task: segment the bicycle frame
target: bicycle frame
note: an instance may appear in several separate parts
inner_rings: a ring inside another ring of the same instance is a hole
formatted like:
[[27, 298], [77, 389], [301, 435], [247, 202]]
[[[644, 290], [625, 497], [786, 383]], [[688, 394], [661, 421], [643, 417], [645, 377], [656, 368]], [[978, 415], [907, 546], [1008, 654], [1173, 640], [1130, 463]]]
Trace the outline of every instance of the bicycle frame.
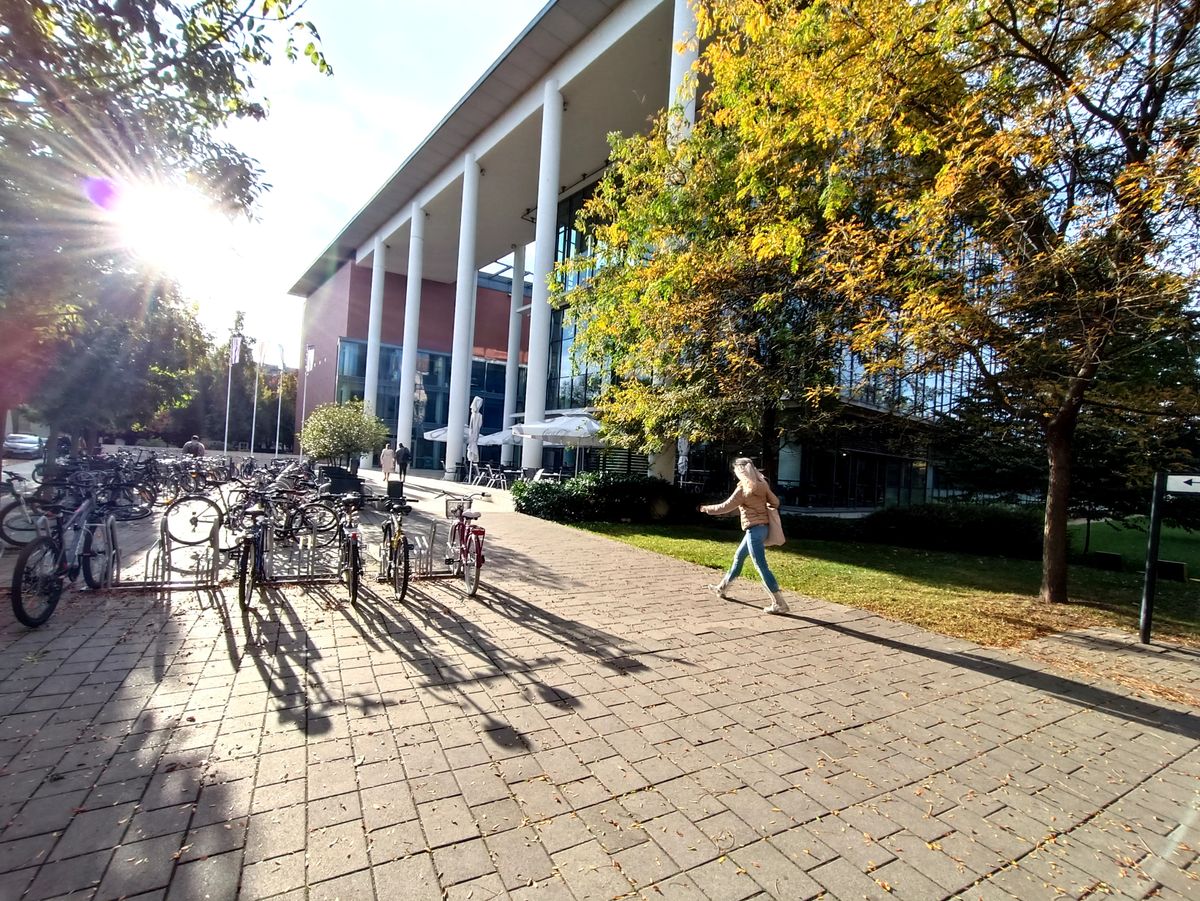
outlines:
[[462, 511], [451, 527], [449, 540], [452, 547], [457, 547], [460, 561], [464, 565], [471, 562], [469, 558], [471, 543], [469, 539], [474, 537], [479, 540], [475, 542], [476, 554], [475, 565], [482, 566], [484, 562], [483, 545], [486, 530], [474, 520], [466, 517]]
[[[81, 568], [82, 552], [86, 533], [100, 523], [87, 523], [87, 518], [96, 506], [94, 496], [89, 492], [81, 504], [66, 521], [62, 521], [61, 514], [49, 514], [43, 513], [36, 521], [37, 535], [51, 538], [58, 546], [56, 565], [61, 570], [65, 567], [69, 581], [74, 582], [78, 576]], [[68, 556], [68, 531], [79, 525], [78, 534]]]
[[470, 504], [474, 498], [487, 496], [486, 492], [479, 492], [460, 496], [442, 493], [453, 500], [447, 500], [446, 514], [453, 519], [448, 536], [447, 561], [452, 567], [452, 574], [463, 578], [468, 596], [473, 596], [478, 588], [480, 571], [485, 561], [483, 547], [486, 530], [478, 524], [479, 512], [470, 510]]

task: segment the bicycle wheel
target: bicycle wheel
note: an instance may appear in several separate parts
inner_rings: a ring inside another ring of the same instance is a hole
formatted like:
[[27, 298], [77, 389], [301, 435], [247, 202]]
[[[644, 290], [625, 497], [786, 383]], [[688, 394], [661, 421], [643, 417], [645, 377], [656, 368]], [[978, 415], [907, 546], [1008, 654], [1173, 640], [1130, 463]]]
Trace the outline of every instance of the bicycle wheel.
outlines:
[[30, 478], [34, 483], [41, 483], [45, 473], [45, 463], [38, 463], [33, 467]]
[[479, 536], [472, 535], [467, 537], [461, 557], [461, 567], [466, 596], [474, 596], [478, 589], [482, 555]]
[[99, 495], [99, 500], [120, 521], [131, 521], [144, 518], [150, 515], [155, 499], [155, 493], [147, 487], [138, 485], [120, 485], [107, 489]]
[[60, 553], [57, 543], [51, 538], [42, 536], [25, 545], [17, 558], [12, 578], [11, 597], [14, 614], [17, 620], [27, 627], [35, 628], [43, 624], [53, 612], [61, 596], [63, 588], [63, 579], [60, 569]]
[[24, 505], [18, 500], [14, 500], [0, 508], [0, 539], [13, 547], [22, 547], [37, 537], [36, 519], [39, 514], [37, 505], [27, 500]]
[[182, 496], [170, 504], [163, 513], [163, 525], [168, 536], [175, 542], [185, 545], [198, 545], [210, 540], [220, 527], [222, 520], [220, 508], [211, 500], [205, 496]]
[[359, 546], [357, 541], [351, 541], [348, 548], [347, 571], [347, 578], [351, 604], [357, 607], [361, 575], [361, 559]]
[[411, 575], [410, 546], [408, 539], [402, 536], [392, 552], [393, 559], [392, 566], [392, 577], [396, 601], [403, 601], [406, 595]]
[[338, 535], [338, 515], [332, 507], [320, 501], [314, 501], [302, 505], [296, 513], [296, 521], [304, 532], [313, 535], [316, 546], [325, 547], [333, 543]]
[[85, 583], [93, 590], [109, 587], [118, 581], [119, 567], [119, 550], [116, 534], [115, 517], [109, 516], [104, 522], [89, 524], [84, 536], [82, 570]]
[[242, 610], [247, 610], [251, 599], [258, 582], [258, 567], [255, 558], [256, 543], [254, 539], [248, 539], [242, 543], [238, 561], [238, 571], [237, 575], [239, 604]]

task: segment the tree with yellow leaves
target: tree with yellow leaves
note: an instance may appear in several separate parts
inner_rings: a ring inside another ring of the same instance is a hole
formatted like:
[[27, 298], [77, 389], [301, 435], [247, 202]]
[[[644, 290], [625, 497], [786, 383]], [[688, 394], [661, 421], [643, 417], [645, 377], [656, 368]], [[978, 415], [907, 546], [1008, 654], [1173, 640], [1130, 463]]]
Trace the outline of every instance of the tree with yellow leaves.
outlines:
[[[1085, 405], [1153, 422], [1162, 417], [1195, 415], [1196, 371], [1172, 370], [1169, 385], [1153, 362], [1163, 345], [1183, 346], [1171, 357], [1195, 360], [1193, 310], [1200, 207], [1199, 2], [888, 0], [800, 3], [767, 0], [705, 0], [699, 4], [702, 83], [708, 85], [694, 134], [673, 146], [660, 131], [658, 163], [629, 173], [619, 146], [609, 185], [599, 190], [596, 275], [577, 308], [584, 318], [583, 343], [616, 355], [620, 338], [667, 339], [654, 316], [688, 317], [677, 305], [700, 284], [741, 282], [734, 260], [756, 271], [792, 274], [792, 282], [772, 296], [821, 298], [820, 341], [843, 341], [877, 373], [922, 372], [973, 361], [978, 394], [1040, 433], [1048, 465], [1042, 598], [1067, 601], [1067, 521], [1075, 431]], [[669, 346], [650, 356], [659, 379], [640, 383], [649, 395], [690, 365], [686, 352], [671, 358]], [[696, 334], [722, 333], [719, 300], [690, 317]], [[778, 385], [777, 400], [795, 397], [800, 384]], [[678, 222], [658, 231], [664, 210], [678, 211]], [[601, 343], [593, 346], [587, 317], [595, 314]], [[631, 322], [655, 325], [629, 334]]]

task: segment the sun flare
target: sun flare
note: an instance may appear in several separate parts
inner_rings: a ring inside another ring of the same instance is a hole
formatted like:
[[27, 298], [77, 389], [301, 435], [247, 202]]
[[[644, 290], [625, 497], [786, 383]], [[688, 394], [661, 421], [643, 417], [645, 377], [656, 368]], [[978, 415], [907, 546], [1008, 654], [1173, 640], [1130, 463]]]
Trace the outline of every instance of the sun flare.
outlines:
[[167, 183], [137, 183], [117, 185], [107, 183], [98, 188], [88, 186], [94, 201], [105, 209], [118, 228], [121, 241], [127, 249], [148, 265], [177, 282], [195, 301], [218, 297], [236, 289], [237, 279], [239, 238], [244, 220], [232, 220], [201, 192], [186, 185]]

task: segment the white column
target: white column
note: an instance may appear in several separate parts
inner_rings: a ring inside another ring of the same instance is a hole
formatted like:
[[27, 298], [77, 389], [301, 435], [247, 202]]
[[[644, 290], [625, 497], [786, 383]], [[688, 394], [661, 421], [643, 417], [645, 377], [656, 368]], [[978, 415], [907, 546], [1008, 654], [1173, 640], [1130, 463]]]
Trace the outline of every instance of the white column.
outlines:
[[410, 237], [404, 324], [403, 329], [399, 400], [397, 424], [397, 441], [405, 444], [411, 452], [414, 445], [413, 439], [415, 388], [419, 341], [418, 337], [423, 271], [423, 252], [425, 211], [415, 201], [411, 208]]
[[697, 21], [694, 11], [689, 0], [675, 0], [671, 49], [670, 80], [668, 102], [669, 107], [682, 103], [687, 124], [694, 124], [696, 111], [696, 82], [692, 68], [698, 57]]
[[[674, 5], [670, 68], [668, 106], [682, 105], [684, 119], [672, 121], [669, 139], [672, 143], [687, 138], [696, 119], [696, 77], [692, 69], [698, 58], [698, 45], [696, 17], [690, 0], [675, 0]], [[675, 442], [667, 442], [659, 451], [648, 456], [648, 474], [667, 481], [674, 481], [677, 461], [677, 447]]]
[[[560, 191], [560, 166], [563, 101], [557, 80], [551, 79], [545, 83], [544, 94], [535, 237], [525, 411], [525, 421], [531, 423], [544, 419], [548, 371], [551, 312], [548, 301], [548, 279], [554, 264], [558, 196]], [[542, 440], [534, 438], [525, 438], [522, 447], [522, 467], [527, 470], [540, 468], [542, 456]]]
[[463, 185], [451, 368], [449, 392], [448, 432], [446, 445], [445, 478], [453, 478], [456, 465], [462, 458], [464, 449], [464, 434], [467, 421], [471, 370], [471, 346], [477, 289], [477, 271], [475, 260], [478, 197], [479, 167], [473, 152], [469, 152], [464, 156]]
[[[377, 403], [380, 347], [387, 247], [381, 238], [377, 237], [374, 241], [367, 341], [367, 353], [363, 402], [365, 415], [375, 416]], [[366, 467], [370, 465], [371, 453], [367, 452], [360, 457], [360, 465]]]
[[[510, 310], [508, 328], [508, 335], [502, 429], [510, 427], [514, 424], [513, 416], [517, 405], [517, 394], [519, 383], [519, 361], [522, 318], [520, 310], [524, 303], [525, 246], [521, 245], [513, 247], [513, 279], [510, 300]], [[501, 461], [503, 465], [512, 465], [514, 448], [511, 444], [504, 444], [501, 451]]]
[[374, 241], [367, 341], [367, 350], [364, 395], [364, 409], [367, 415], [375, 415], [377, 401], [380, 348], [387, 248], [381, 237]]

